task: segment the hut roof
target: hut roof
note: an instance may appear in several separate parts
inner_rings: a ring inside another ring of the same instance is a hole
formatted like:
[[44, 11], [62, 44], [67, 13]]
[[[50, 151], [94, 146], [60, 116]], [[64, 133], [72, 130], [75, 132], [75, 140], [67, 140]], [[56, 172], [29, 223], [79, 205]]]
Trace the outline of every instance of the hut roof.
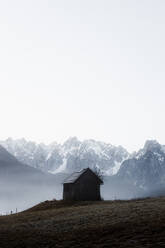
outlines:
[[88, 170], [90, 170], [99, 180], [102, 185], [103, 182], [93, 171], [88, 168], [86, 169], [84, 169], [78, 172], [75, 172], [70, 175], [70, 176], [65, 179], [63, 183], [65, 184], [66, 183], [73, 183], [77, 181], [80, 177], [80, 176], [86, 172]]

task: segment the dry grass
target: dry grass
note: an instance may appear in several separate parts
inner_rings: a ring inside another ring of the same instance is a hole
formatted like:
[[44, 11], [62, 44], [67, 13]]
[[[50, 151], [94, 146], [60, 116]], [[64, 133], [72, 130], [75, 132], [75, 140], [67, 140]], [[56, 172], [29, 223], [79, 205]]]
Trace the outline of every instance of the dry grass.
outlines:
[[118, 248], [123, 247], [139, 248], [144, 247], [151, 247], [155, 248], [160, 247], [165, 247], [165, 198], [157, 198], [128, 201], [113, 201], [91, 202], [76, 202], [48, 201], [40, 204], [28, 210], [21, 213], [9, 216], [4, 216], [0, 217], [0, 247], [24, 247], [33, 248], [38, 247], [43, 248], [52, 247], [114, 247]]

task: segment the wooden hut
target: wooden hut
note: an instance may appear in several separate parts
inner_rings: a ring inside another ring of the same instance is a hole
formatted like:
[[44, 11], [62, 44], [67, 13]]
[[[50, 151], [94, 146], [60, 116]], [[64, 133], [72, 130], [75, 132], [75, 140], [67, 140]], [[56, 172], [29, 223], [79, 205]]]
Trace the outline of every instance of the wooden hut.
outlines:
[[76, 172], [72, 174], [67, 178], [65, 180], [63, 184], [63, 199], [66, 200], [70, 200], [85, 201], [83, 200], [90, 201], [95, 201], [101, 200], [100, 191], [100, 185], [104, 183], [103, 182], [100, 177], [91, 170], [92, 169], [87, 168], [79, 172]]

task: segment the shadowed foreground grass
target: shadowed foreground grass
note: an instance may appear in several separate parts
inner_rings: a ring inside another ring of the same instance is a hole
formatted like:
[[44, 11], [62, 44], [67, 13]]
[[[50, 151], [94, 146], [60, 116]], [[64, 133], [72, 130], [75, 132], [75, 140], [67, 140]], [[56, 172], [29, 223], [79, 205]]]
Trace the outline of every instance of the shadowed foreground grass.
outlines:
[[117, 247], [132, 248], [151, 247], [155, 248], [160, 247], [165, 247], [165, 197], [160, 198], [156, 198], [128, 201], [113, 201], [91, 202], [68, 202], [68, 203], [61, 201], [47, 201], [21, 213], [9, 216], [0, 216], [0, 247], [7, 247], [11, 248], [18, 247], [24, 247], [32, 248], [39, 247], [43, 248], [54, 247]]

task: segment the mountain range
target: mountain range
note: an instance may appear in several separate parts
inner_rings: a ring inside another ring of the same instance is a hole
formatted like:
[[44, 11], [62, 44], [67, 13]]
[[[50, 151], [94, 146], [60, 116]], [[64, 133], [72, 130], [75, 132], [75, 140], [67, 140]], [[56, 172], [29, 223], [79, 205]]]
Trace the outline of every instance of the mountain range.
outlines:
[[62, 144], [59, 144], [55, 142], [48, 145], [43, 144], [37, 144], [34, 142], [24, 140], [26, 139], [14, 140], [10, 138], [4, 141], [1, 141], [0, 144], [3, 146], [21, 162], [30, 165], [30, 166], [41, 170], [45, 172], [49, 172], [55, 174], [64, 172], [69, 173], [83, 169], [87, 167], [100, 169], [104, 175], [113, 175], [117, 173], [119, 169], [122, 162], [128, 158], [130, 154], [121, 146], [115, 146], [103, 142], [92, 140], [79, 141], [76, 137], [72, 137]]
[[[58, 199], [62, 197], [62, 183], [64, 178], [72, 172], [81, 170], [87, 167], [94, 169], [98, 169], [104, 177], [104, 184], [101, 190], [104, 199], [125, 199], [141, 197], [153, 195], [165, 195], [165, 146], [160, 144], [154, 140], [146, 141], [144, 147], [137, 152], [130, 154], [121, 146], [115, 146], [103, 142], [91, 140], [80, 141], [75, 137], [69, 139], [63, 144], [59, 144], [55, 142], [49, 145], [35, 143], [24, 139], [18, 140], [9, 139], [0, 142], [0, 205], [7, 205], [11, 210], [13, 205], [22, 208], [27, 207], [27, 201], [30, 204], [43, 200], [54, 198]], [[12, 199], [17, 199], [14, 205]]]

